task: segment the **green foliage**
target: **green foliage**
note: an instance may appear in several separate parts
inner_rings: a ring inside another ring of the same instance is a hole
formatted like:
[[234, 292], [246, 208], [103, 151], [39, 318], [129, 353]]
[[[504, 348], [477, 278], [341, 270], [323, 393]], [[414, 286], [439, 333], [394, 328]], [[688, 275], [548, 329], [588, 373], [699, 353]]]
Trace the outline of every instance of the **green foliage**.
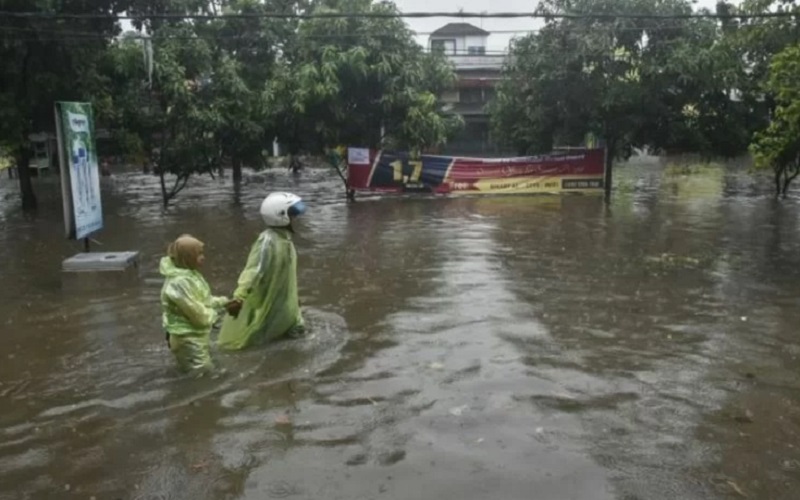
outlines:
[[800, 144], [798, 140], [798, 109], [800, 98], [795, 80], [799, 76], [796, 58], [800, 53], [797, 48], [800, 8], [795, 2], [782, 0], [745, 0], [738, 8], [722, 2], [717, 9], [729, 13], [758, 14], [773, 12], [795, 13], [795, 16], [764, 18], [752, 18], [736, 21], [730, 20], [725, 25], [725, 40], [740, 64], [736, 82], [743, 101], [762, 109], [768, 109], [770, 116], [769, 123], [756, 123], [758, 131], [753, 137], [750, 149], [757, 169], [773, 169], [776, 194], [785, 196], [791, 183], [800, 170]]
[[[113, 96], [116, 108], [113, 127], [120, 142], [134, 158], [143, 161], [152, 155], [155, 162], [155, 172], [161, 177], [162, 193], [165, 205], [185, 186], [192, 175], [221, 173], [225, 164], [233, 164], [235, 179], [240, 179], [242, 164], [258, 168], [264, 165], [264, 151], [272, 142], [276, 129], [267, 89], [275, 75], [281, 37], [289, 36], [286, 25], [265, 19], [221, 18], [213, 21], [155, 23], [145, 26], [150, 35], [154, 63], [151, 88], [142, 56], [145, 40], [129, 39], [114, 46], [107, 70], [112, 77], [104, 94]], [[226, 13], [273, 11], [274, 4], [249, 0], [226, 2], [182, 2], [166, 11], [173, 12], [182, 8], [187, 12]], [[283, 9], [291, 9], [295, 2], [279, 2]], [[153, 5], [142, 4], [146, 12], [152, 12]], [[173, 180], [168, 188], [165, 178], [168, 174]]]
[[[234, 166], [234, 177], [240, 176], [242, 164], [258, 168], [264, 164], [265, 151], [276, 137], [295, 155], [302, 151], [321, 152], [325, 147], [339, 144], [394, 145], [398, 147], [424, 148], [442, 143], [459, 122], [440, 112], [437, 95], [454, 82], [453, 72], [442, 58], [424, 54], [401, 19], [314, 19], [301, 22], [261, 18], [229, 18], [191, 23], [170, 22], [146, 26], [152, 36], [155, 64], [153, 89], [142, 88], [145, 78], [143, 60], [134, 56], [142, 41], [128, 41], [115, 45], [109, 68], [112, 75], [106, 92], [121, 109], [112, 114], [119, 138], [136, 156], [146, 156], [151, 149], [159, 150], [157, 173], [174, 175], [174, 183], [169, 190], [162, 182], [165, 203], [182, 189], [190, 175], [215, 172], [228, 162]], [[313, 2], [237, 0], [214, 4], [218, 13], [301, 12], [306, 10], [398, 13], [393, 3], [364, 0]], [[185, 11], [209, 11], [211, 2], [179, 2]], [[153, 6], [143, 3], [137, 7], [151, 13]]]
[[[420, 149], [441, 144], [459, 124], [458, 120], [443, 114], [436, 99], [444, 89], [453, 85], [455, 77], [452, 70], [442, 57], [425, 54], [401, 18], [346, 18], [324, 19], [316, 18], [302, 23], [291, 51], [286, 55], [290, 65], [281, 69], [284, 80], [271, 87], [273, 100], [280, 101], [278, 119], [283, 126], [279, 136], [282, 142], [318, 152], [329, 146], [341, 144], [356, 144], [374, 147], [387, 146]], [[355, 12], [393, 14], [399, 13], [394, 3], [365, 0], [337, 0], [317, 3], [314, 12]]]
[[[406, 23], [399, 17], [288, 19], [265, 18], [153, 19], [136, 24], [137, 33], [119, 38], [119, 27], [113, 18], [71, 20], [0, 18], [0, 55], [5, 65], [0, 85], [0, 145], [23, 167], [30, 157], [28, 134], [52, 130], [54, 100], [91, 100], [100, 126], [112, 131], [119, 145], [138, 164], [153, 158], [166, 204], [194, 174], [214, 174], [231, 164], [238, 179], [242, 166], [261, 168], [274, 137], [289, 148], [289, 154], [318, 153], [342, 144], [407, 149], [419, 153], [443, 144], [462, 123], [460, 119], [445, 113], [438, 98], [455, 84], [454, 70], [442, 55], [426, 53], [415, 41]], [[775, 170], [777, 190], [784, 194], [799, 168], [800, 103], [796, 17], [736, 19], [733, 15], [780, 11], [800, 14], [800, 8], [789, 0], [746, 0], [738, 6], [722, 2], [716, 7], [721, 19], [686, 18], [693, 12], [690, 0], [543, 0], [537, 9], [543, 14], [575, 14], [567, 18], [547, 18], [542, 30], [513, 42], [503, 81], [490, 108], [495, 136], [522, 154], [548, 151], [558, 145], [575, 145], [588, 136], [603, 137], [611, 152], [609, 159], [628, 156], [634, 148], [647, 147], [656, 152], [697, 153], [703, 158], [737, 156], [750, 148], [758, 167]], [[1, 10], [64, 13], [192, 14], [337, 12], [399, 14], [392, 1], [353, 0], [103, 0], [79, 2], [0, 0]], [[20, 168], [24, 205], [36, 205], [27, 168]], [[599, 13], [656, 14], [655, 18], [580, 17]], [[153, 70], [149, 75], [144, 55], [152, 46]]]
[[791, 183], [800, 173], [800, 45], [793, 45], [784, 49], [772, 59], [769, 76], [765, 88], [774, 98], [776, 105], [771, 123], [766, 129], [756, 134], [751, 150], [757, 168], [772, 169], [775, 175], [776, 195], [786, 196]]
[[[796, 17], [787, 16], [785, 17], [759, 18], [750, 18], [743, 20], [728, 19], [723, 25], [726, 42], [736, 54], [740, 63], [737, 86], [745, 97], [766, 99], [771, 108], [772, 104], [770, 93], [764, 94], [764, 85], [769, 75], [772, 57], [782, 51], [786, 47], [798, 42], [798, 22]], [[718, 3], [718, 11], [722, 13], [755, 15], [773, 12], [780, 12], [800, 14], [800, 8], [793, 0], [744, 0], [738, 7], [722, 2]]]
[[[28, 165], [31, 155], [28, 135], [43, 131], [54, 132], [54, 102], [58, 100], [83, 100], [92, 97], [85, 92], [93, 87], [97, 77], [97, 62], [103, 55], [111, 36], [117, 34], [116, 22], [108, 19], [80, 19], [68, 23], [51, 19], [0, 17], [0, 58], [3, 62], [3, 76], [0, 80], [0, 146], [8, 149], [18, 165], [23, 208], [32, 209], [36, 207], [36, 199], [30, 180]], [[125, 1], [100, 0], [89, 2], [64, 2], [52, 0], [3, 0], [0, 7], [5, 12], [37, 12], [83, 14], [113, 14], [123, 11], [127, 5]], [[99, 35], [76, 40], [74, 32], [89, 32]]]
[[[113, 103], [105, 117], [121, 142], [133, 157], [141, 160], [154, 154], [156, 173], [160, 175], [165, 204], [183, 188], [191, 175], [198, 173], [210, 173], [218, 169], [222, 160], [222, 151], [215, 137], [225, 119], [218, 106], [218, 92], [211, 83], [216, 72], [224, 69], [224, 61], [216, 68], [212, 48], [206, 39], [192, 37], [194, 27], [187, 24], [162, 25], [152, 33], [153, 59], [152, 88], [147, 74], [143, 56], [145, 41], [131, 38], [120, 41], [109, 50], [106, 71], [109, 85], [105, 94], [113, 97]], [[165, 174], [176, 176], [171, 188], [167, 190]]]
[[[258, 169], [265, 165], [265, 151], [279, 132], [275, 103], [271, 98], [275, 80], [283, 76], [280, 69], [286, 49], [294, 44], [299, 21], [270, 18], [228, 18], [209, 22], [201, 31], [204, 35], [213, 37], [215, 47], [216, 69], [212, 84], [217, 99], [215, 105], [223, 117], [217, 136], [225, 158], [234, 164], [234, 177], [240, 177], [241, 163]], [[305, 11], [308, 7], [307, 1], [278, 0], [265, 1], [251, 0], [233, 0], [221, 3], [220, 13], [227, 14], [288, 13]]]
[[647, 127], [644, 142], [656, 151], [664, 151], [675, 154], [696, 153], [705, 158], [732, 158], [746, 153], [750, 138], [757, 129], [766, 126], [767, 110], [758, 100], [741, 92], [742, 65], [737, 53], [723, 35], [725, 29], [709, 18], [683, 21], [682, 32], [663, 47], [663, 52], [642, 62], [650, 74], [647, 91], [653, 101], [653, 113], [645, 122]]
[[[654, 0], [548, 0], [539, 5], [542, 13], [592, 14], [614, 12], [632, 12], [665, 16], [661, 18], [643, 19], [584, 18], [550, 19], [540, 32], [515, 41], [512, 56], [492, 110], [495, 133], [520, 152], [542, 152], [560, 144], [576, 144], [588, 133], [604, 138], [614, 156], [625, 157], [635, 148], [645, 146], [656, 152], [697, 153], [704, 157], [732, 157], [745, 153], [751, 136], [757, 130], [766, 126], [767, 110], [746, 80], [747, 74], [739, 40], [740, 25], [711, 19], [679, 17], [693, 13], [689, 0], [658, 1]], [[732, 7], [721, 3], [722, 14]]]
[[[221, 18], [208, 20], [154, 19], [134, 24], [137, 31], [114, 40], [119, 28], [113, 19], [71, 21], [20, 19], [0, 19], [0, 52], [6, 65], [0, 87], [0, 141], [18, 157], [28, 152], [27, 134], [53, 128], [53, 100], [86, 99], [93, 101], [99, 125], [112, 131], [120, 147], [135, 162], [145, 164], [153, 158], [155, 172], [160, 175], [165, 205], [184, 187], [191, 175], [221, 172], [224, 165], [233, 164], [235, 177], [240, 177], [242, 165], [260, 168], [275, 136], [293, 152], [321, 152], [325, 147], [342, 143], [423, 149], [441, 144], [461, 122], [442, 113], [437, 96], [455, 82], [452, 70], [442, 58], [425, 54], [401, 19], [331, 19]], [[65, 3], [41, 0], [35, 3], [3, 0], [2, 10], [39, 10], [56, 13], [205, 14], [259, 13], [323, 11], [398, 13], [394, 3], [363, 0], [136, 0]], [[152, 75], [145, 62], [146, 47], [152, 47]], [[76, 38], [77, 31], [97, 36]]]

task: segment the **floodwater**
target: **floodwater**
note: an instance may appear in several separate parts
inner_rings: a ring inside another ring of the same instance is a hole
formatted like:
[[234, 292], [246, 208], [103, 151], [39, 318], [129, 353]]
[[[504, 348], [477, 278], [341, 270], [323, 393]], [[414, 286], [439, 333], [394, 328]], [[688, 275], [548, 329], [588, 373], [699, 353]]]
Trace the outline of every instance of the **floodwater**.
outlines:
[[[15, 185], [0, 179], [0, 500], [33, 499], [501, 499], [506, 500], [797, 499], [800, 482], [800, 199], [776, 202], [769, 196], [770, 181], [757, 182], [741, 171], [714, 169], [688, 176], [666, 176], [656, 164], [619, 168], [619, 191], [610, 207], [594, 196], [433, 199], [364, 199], [349, 207], [333, 173], [308, 171], [296, 178], [277, 172], [250, 175], [239, 190], [223, 180], [197, 179], [166, 214], [161, 211], [155, 179], [130, 172], [103, 179], [106, 225], [96, 249], [142, 251], [141, 286], [109, 292], [78, 293], [60, 290], [60, 262], [80, 249], [64, 239], [56, 179], [38, 180], [42, 210], [34, 217], [18, 212]], [[189, 380], [176, 374], [160, 328], [157, 263], [168, 240], [189, 231], [207, 242], [207, 277], [217, 293], [229, 293], [259, 229], [258, 202], [271, 189], [289, 189], [306, 197], [311, 209], [297, 236], [301, 295], [312, 337], [216, 358], [228, 373], [216, 379]]]

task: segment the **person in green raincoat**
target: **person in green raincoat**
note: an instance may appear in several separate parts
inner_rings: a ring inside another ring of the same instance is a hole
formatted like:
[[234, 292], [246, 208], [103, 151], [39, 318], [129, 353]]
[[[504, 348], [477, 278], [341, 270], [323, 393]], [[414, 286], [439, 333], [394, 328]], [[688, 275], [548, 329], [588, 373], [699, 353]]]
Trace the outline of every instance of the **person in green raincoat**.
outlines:
[[210, 331], [217, 320], [222, 309], [232, 307], [235, 303], [224, 297], [214, 297], [207, 282], [199, 271], [205, 260], [203, 243], [190, 235], [182, 235], [168, 247], [167, 255], [160, 260], [160, 272], [165, 279], [160, 296], [162, 311], [162, 322], [168, 345], [176, 360], [178, 367], [182, 372], [200, 375], [213, 369], [209, 346]]
[[267, 227], [258, 237], [250, 251], [245, 268], [240, 275], [234, 295], [235, 304], [223, 321], [218, 341], [220, 347], [227, 350], [239, 350], [283, 337], [299, 335], [304, 332], [304, 323], [299, 304], [297, 284], [297, 257], [292, 238], [293, 233], [292, 220], [306, 212], [306, 207], [300, 197], [290, 193], [272, 193], [262, 203], [260, 213]]

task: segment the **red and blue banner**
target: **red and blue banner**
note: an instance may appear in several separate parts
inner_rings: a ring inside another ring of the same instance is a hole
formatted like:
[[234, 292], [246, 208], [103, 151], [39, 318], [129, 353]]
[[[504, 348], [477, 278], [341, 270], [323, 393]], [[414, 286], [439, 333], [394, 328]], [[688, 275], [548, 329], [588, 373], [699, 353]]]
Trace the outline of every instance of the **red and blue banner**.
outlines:
[[413, 159], [409, 154], [350, 148], [348, 152], [348, 187], [356, 191], [367, 191], [385, 193], [402, 193], [415, 192], [439, 194], [459, 194], [504, 193], [508, 194], [586, 192], [602, 192], [604, 177], [604, 151], [600, 149], [575, 149], [538, 156], [509, 158], [475, 158], [426, 155]]

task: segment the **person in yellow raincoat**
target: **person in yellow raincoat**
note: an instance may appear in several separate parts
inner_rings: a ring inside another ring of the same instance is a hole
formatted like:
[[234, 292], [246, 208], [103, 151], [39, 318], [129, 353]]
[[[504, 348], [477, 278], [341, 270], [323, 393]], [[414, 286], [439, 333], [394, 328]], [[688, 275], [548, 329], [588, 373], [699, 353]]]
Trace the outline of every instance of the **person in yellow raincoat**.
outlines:
[[298, 298], [297, 279], [297, 255], [292, 239], [293, 232], [292, 220], [306, 212], [306, 207], [300, 197], [290, 193], [272, 193], [262, 203], [260, 213], [267, 227], [258, 237], [252, 246], [244, 269], [240, 275], [234, 295], [235, 304], [223, 321], [218, 341], [220, 347], [227, 350], [239, 350], [250, 346], [264, 343], [288, 335], [293, 336], [302, 334], [305, 329]]
[[227, 298], [212, 296], [210, 288], [200, 271], [205, 259], [202, 242], [189, 235], [182, 235], [168, 247], [167, 255], [160, 260], [160, 272], [165, 279], [160, 296], [162, 311], [162, 322], [166, 335], [168, 345], [175, 358], [181, 372], [201, 375], [213, 369], [209, 346], [210, 331], [218, 318], [221, 310], [234, 304]]

